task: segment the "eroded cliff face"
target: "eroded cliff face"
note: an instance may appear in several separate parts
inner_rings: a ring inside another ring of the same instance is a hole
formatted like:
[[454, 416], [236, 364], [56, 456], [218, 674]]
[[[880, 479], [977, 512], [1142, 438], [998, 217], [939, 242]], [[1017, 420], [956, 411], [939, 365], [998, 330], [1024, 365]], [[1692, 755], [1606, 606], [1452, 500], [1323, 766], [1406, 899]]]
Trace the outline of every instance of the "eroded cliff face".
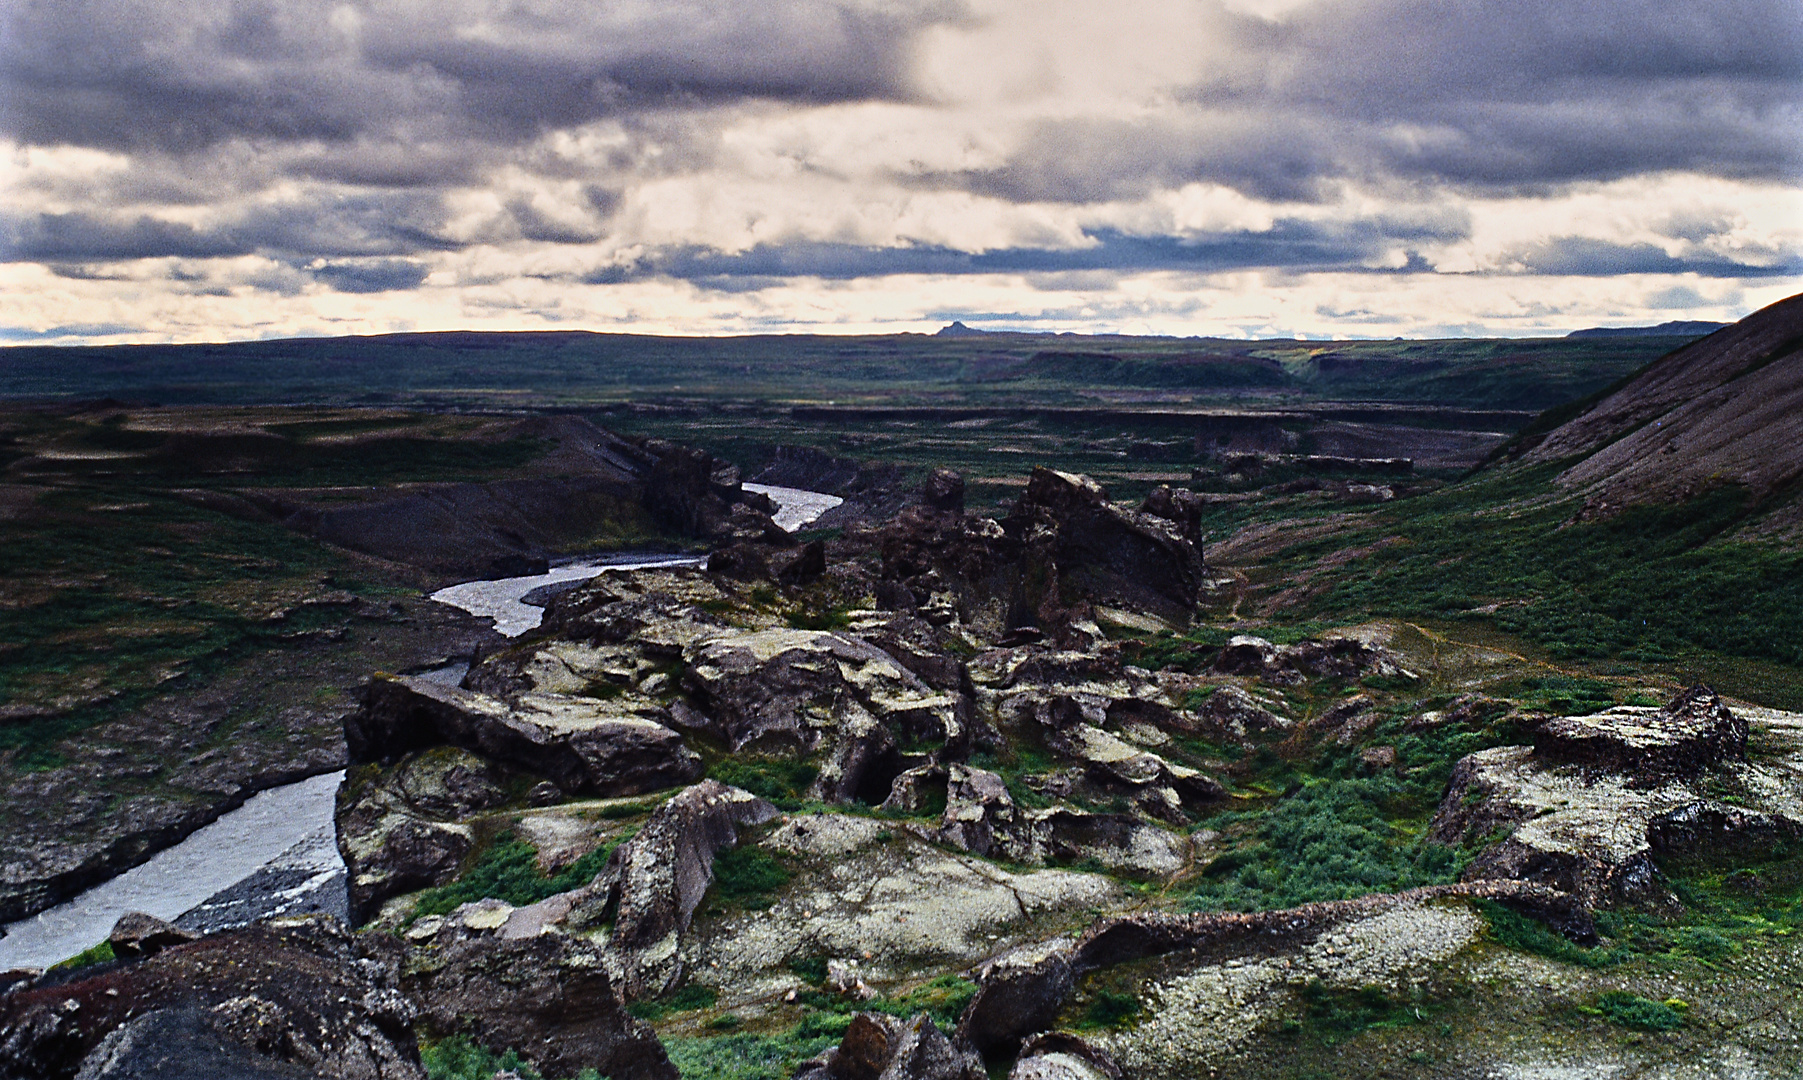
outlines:
[[[1755, 960], [1698, 994], [1697, 972], [1611, 959], [1656, 924], [1680, 950], [1693, 890], [1670, 873], [1763, 860], [1770, 927], [1792, 918], [1785, 847], [1803, 834], [1803, 718], [1735, 706], [1698, 687], [1670, 700], [1563, 716], [1477, 689], [1513, 685], [1509, 659], [1382, 624], [1284, 641], [1187, 627], [1207, 581], [1184, 500], [1170, 491], [1125, 508], [1083, 478], [1042, 470], [1001, 521], [964, 513], [946, 476], [894, 520], [806, 546], [746, 534], [702, 568], [613, 574], [553, 598], [540, 634], [489, 652], [455, 689], [407, 677], [377, 676], [345, 726], [352, 759], [337, 815], [361, 933], [321, 929], [369, 987], [339, 997], [392, 1021], [392, 1068], [341, 1075], [413, 1076], [415, 1043], [460, 1038], [520, 1052], [544, 1075], [724, 1076], [728, 1059], [811, 1080], [873, 1078], [1284, 1076], [1305, 1069], [1428, 1076], [1531, 1075], [1546, 1062], [1645, 1069], [1683, 1058], [1763, 1077], [1794, 1070], [1803, 1006], [1766, 973], [1796, 956], [1785, 934], [1720, 939]], [[15, 1061], [56, 1061], [48, 1075], [115, 1076], [157, 965], [240, 945], [220, 934], [85, 975], [24, 978], [0, 1003], [0, 1037]], [[261, 1076], [348, 1057], [280, 1034], [298, 1023], [264, 985], [213, 965], [194, 1002], [206, 1015], [181, 1029]], [[1624, 1045], [1603, 1016], [1623, 999], [1679, 1019], [1663, 1042]], [[111, 987], [122, 991], [75, 1039], [70, 1019]], [[250, 1036], [237, 1015], [271, 1016]]]

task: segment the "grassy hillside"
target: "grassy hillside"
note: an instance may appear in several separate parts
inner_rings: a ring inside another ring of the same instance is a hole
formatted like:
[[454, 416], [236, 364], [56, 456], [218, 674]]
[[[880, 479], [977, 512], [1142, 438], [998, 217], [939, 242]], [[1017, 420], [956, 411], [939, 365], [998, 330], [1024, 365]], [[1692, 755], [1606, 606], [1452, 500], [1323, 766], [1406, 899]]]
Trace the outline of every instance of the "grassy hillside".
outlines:
[[1000, 403], [1071, 403], [1125, 393], [1131, 399], [1222, 402], [1254, 396], [1276, 400], [1378, 400], [1537, 411], [1603, 387], [1683, 342], [1670, 338], [1311, 342], [1004, 334], [959, 339], [914, 335], [686, 338], [574, 333], [451, 333], [176, 346], [8, 347], [0, 368], [0, 400], [112, 396], [167, 403], [385, 403], [477, 407], [529, 407], [662, 398]]

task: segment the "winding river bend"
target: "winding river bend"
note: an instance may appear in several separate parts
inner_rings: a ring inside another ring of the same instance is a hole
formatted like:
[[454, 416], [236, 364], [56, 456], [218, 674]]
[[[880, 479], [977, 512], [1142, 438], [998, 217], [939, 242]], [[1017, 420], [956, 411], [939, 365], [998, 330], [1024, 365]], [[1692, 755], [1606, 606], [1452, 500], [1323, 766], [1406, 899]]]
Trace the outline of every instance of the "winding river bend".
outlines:
[[[0, 935], [0, 969], [48, 967], [104, 940], [120, 915], [136, 910], [170, 920], [203, 934], [279, 915], [318, 912], [346, 915], [345, 868], [335, 845], [334, 796], [345, 773], [341, 771], [266, 790], [146, 862], [40, 914], [5, 926]], [[584, 581], [612, 570], [704, 564], [705, 557], [660, 554], [621, 554], [572, 561], [539, 575], [458, 584], [431, 594], [433, 599], [494, 620], [496, 631], [512, 638], [538, 626], [545, 611], [538, 590]], [[843, 501], [831, 495], [791, 488], [746, 484], [744, 489], [769, 496], [778, 506], [775, 522], [792, 532]], [[467, 666], [459, 663], [429, 674], [449, 682], [459, 682]]]

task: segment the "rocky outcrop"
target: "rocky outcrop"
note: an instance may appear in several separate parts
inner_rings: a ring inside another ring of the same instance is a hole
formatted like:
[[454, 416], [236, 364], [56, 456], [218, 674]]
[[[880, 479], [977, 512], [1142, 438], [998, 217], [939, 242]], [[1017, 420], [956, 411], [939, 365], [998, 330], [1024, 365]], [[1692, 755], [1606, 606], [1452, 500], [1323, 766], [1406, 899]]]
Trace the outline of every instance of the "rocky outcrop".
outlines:
[[[1430, 828], [1430, 837], [1444, 844], [1477, 843], [1483, 848], [1465, 871], [1466, 880], [1507, 879], [1539, 882], [1577, 896], [1591, 906], [1639, 905], [1675, 910], [1677, 902], [1653, 858], [1658, 853], [1705, 860], [1721, 858], [1802, 832], [1786, 772], [1744, 762], [1748, 726], [1708, 690], [1700, 687], [1683, 692], [1666, 708], [1618, 707], [1596, 715], [1547, 719], [1535, 729], [1535, 746], [1501, 747], [1469, 755], [1457, 763]], [[1712, 783], [1740, 790], [1747, 805], [1729, 806], [1712, 796]]]
[[1685, 691], [1664, 708], [1618, 707], [1596, 715], [1549, 718], [1533, 733], [1535, 756], [1551, 763], [1577, 765], [1594, 770], [1621, 774], [1650, 785], [1669, 777], [1693, 775], [1746, 757], [1747, 724], [1732, 713], [1711, 689], [1699, 686]]
[[1768, 858], [1803, 840], [1803, 821], [1777, 814], [1765, 813], [1712, 801], [1698, 800], [1654, 817], [1647, 825], [1647, 838], [1652, 851], [1660, 856], [1689, 860], [1720, 862]]
[[1273, 685], [1295, 685], [1309, 678], [1334, 677], [1357, 679], [1366, 677], [1416, 679], [1415, 675], [1400, 664], [1395, 656], [1384, 649], [1347, 636], [1330, 636], [1278, 647], [1266, 639], [1248, 635], [1236, 635], [1218, 653], [1214, 666], [1216, 673], [1252, 677]]
[[1062, 1005], [1074, 988], [1076, 978], [1070, 963], [1071, 943], [1063, 939], [1017, 947], [980, 965], [971, 973], [980, 988], [961, 1016], [956, 1035], [985, 1054], [1005, 1054], [1017, 1048], [1023, 1039], [1050, 1028]]
[[598, 923], [611, 910], [614, 924], [608, 947], [623, 974], [621, 991], [629, 997], [656, 995], [673, 985], [683, 972], [677, 947], [712, 879], [713, 859], [719, 849], [737, 846], [740, 828], [768, 822], [778, 814], [774, 806], [741, 790], [708, 779], [676, 795], [655, 812], [636, 837], [616, 849], [601, 873], [574, 902], [567, 921], [578, 928]]
[[1070, 619], [1070, 604], [1080, 599], [1145, 611], [1186, 624], [1200, 596], [1204, 573], [1200, 553], [1176, 523], [1149, 513], [1119, 508], [1109, 501], [1107, 491], [1089, 478], [1041, 467], [1033, 471], [1026, 489], [1001, 528], [1021, 547], [1021, 572], [1010, 606], [1010, 625], [1055, 628]]
[[514, 703], [420, 678], [377, 675], [366, 690], [362, 708], [346, 720], [346, 738], [354, 762], [391, 761], [410, 751], [436, 745], [457, 746], [546, 777], [570, 794], [628, 795], [673, 786], [696, 778], [701, 772], [700, 758], [684, 746], [680, 735], [662, 723], [669, 715], [650, 702], [609, 701], [558, 695], [523, 695]]
[[450, 881], [474, 848], [475, 834], [471, 827], [460, 822], [437, 820], [412, 805], [394, 776], [383, 776], [371, 766], [349, 771], [337, 794], [334, 818], [339, 851], [345, 863], [350, 920], [356, 925], [368, 920], [389, 897]]
[[1048, 1032], [1031, 1038], [1023, 1047], [1009, 1075], [1009, 1080], [1123, 1080], [1124, 1074], [1121, 1068], [1106, 1051], [1079, 1036], [1066, 1032]]
[[12, 1080], [65, 1080], [78, 1074], [113, 1077], [168, 1075], [157, 1070], [176, 1047], [182, 1052], [179, 1066], [198, 1076], [312, 1076], [337, 1080], [424, 1080], [413, 1032], [416, 1009], [399, 991], [399, 951], [392, 939], [353, 936], [334, 920], [319, 917], [262, 924], [169, 947], [143, 960], [78, 971], [63, 979], [46, 979], [0, 998], [0, 1076]]
[[826, 631], [772, 629], [723, 633], [694, 643], [685, 652], [685, 681], [700, 708], [712, 716], [717, 732], [735, 750], [807, 752], [860, 716], [869, 716], [903, 741], [955, 742], [965, 734], [959, 697], [934, 690], [884, 652], [857, 638]]
[[940, 468], [933, 471], [923, 484], [920, 493], [921, 504], [935, 511], [960, 514], [965, 510], [965, 481], [961, 474], [953, 470]]
[[974, 1052], [956, 1047], [924, 1013], [906, 1021], [882, 1013], [859, 1013], [854, 1016], [839, 1046], [796, 1068], [795, 1080], [985, 1080], [987, 1074], [980, 1059]]
[[507, 934], [506, 924], [485, 929], [481, 920], [470, 920], [478, 925], [461, 934], [440, 932], [410, 954], [403, 986], [419, 1006], [423, 1023], [440, 1034], [465, 1033], [482, 1045], [512, 1047], [548, 1076], [571, 1076], [588, 1067], [616, 1080], [676, 1080], [678, 1074], [654, 1032], [627, 1013], [612, 982], [600, 948], [584, 940], [557, 933]]
[[119, 917], [107, 939], [115, 957], [121, 959], [141, 959], [155, 954], [173, 946], [197, 940], [198, 936], [160, 918], [142, 913], [132, 912]]

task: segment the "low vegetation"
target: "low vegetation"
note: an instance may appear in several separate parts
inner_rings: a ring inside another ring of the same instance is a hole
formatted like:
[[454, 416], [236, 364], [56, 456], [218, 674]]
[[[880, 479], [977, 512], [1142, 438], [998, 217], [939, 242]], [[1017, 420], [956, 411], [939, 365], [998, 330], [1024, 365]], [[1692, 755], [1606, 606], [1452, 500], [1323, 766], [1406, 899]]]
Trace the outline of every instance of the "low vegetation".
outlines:
[[537, 866], [537, 849], [510, 833], [504, 833], [495, 839], [474, 864], [455, 881], [422, 891], [417, 897], [411, 918], [448, 914], [463, 904], [486, 898], [498, 899], [517, 907], [527, 905], [588, 883], [604, 867], [614, 848], [627, 837], [621, 836], [572, 862], [554, 874], [547, 875]]

